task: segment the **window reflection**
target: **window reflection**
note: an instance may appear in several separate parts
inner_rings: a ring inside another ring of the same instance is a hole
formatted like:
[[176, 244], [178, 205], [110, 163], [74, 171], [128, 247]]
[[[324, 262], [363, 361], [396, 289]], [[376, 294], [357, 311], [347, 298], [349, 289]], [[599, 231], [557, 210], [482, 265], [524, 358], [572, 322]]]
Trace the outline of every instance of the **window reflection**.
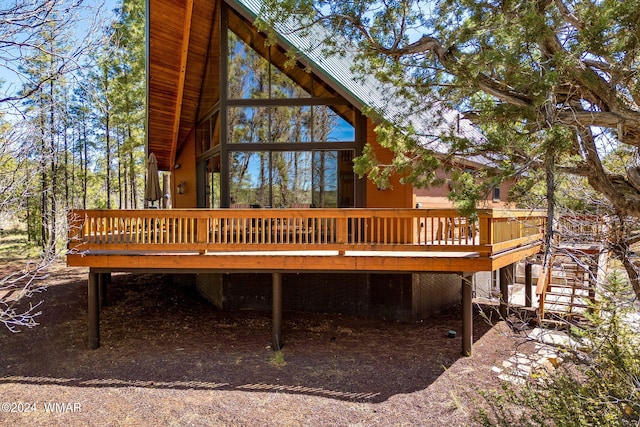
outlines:
[[269, 112], [267, 108], [255, 107], [230, 107], [228, 110], [228, 129], [229, 135], [227, 140], [231, 143], [250, 143], [269, 142], [270, 138], [269, 133]]
[[311, 152], [273, 152], [271, 165], [273, 181], [272, 182], [273, 195], [272, 206], [279, 207], [288, 207], [305, 204], [310, 206], [312, 204], [311, 195]]
[[288, 143], [311, 142], [350, 142], [355, 140], [355, 132], [353, 126], [327, 106], [298, 106], [266, 107], [242, 106], [240, 107], [228, 107], [228, 127], [229, 131], [228, 142], [233, 143]]
[[[337, 105], [320, 105], [319, 97], [325, 96], [330, 98], [336, 96], [321, 86], [315, 98], [269, 61], [272, 50], [249, 45], [229, 30], [228, 39], [227, 101], [221, 104], [220, 116], [214, 113], [208, 126], [201, 122], [196, 135], [201, 153], [209, 148], [211, 156], [225, 148], [224, 171], [228, 170], [228, 176], [222, 177], [213, 173], [209, 182], [210, 206], [218, 205], [236, 207], [256, 206], [277, 208], [284, 207], [353, 207], [355, 202], [353, 163], [355, 145], [354, 110], [342, 101], [337, 101]], [[298, 69], [295, 80], [309, 83], [307, 89], [315, 92], [313, 80]], [[224, 132], [225, 147], [217, 147], [221, 132]], [[223, 116], [226, 120], [226, 129], [219, 129]], [[225, 201], [220, 201], [220, 194], [226, 199]]]
[[228, 59], [228, 99], [295, 98], [311, 97], [309, 93], [295, 83], [285, 74], [271, 64], [250, 46], [236, 36], [233, 32], [229, 31], [228, 37], [229, 54]]
[[353, 150], [316, 150], [314, 151], [231, 152], [229, 156], [230, 164], [230, 173], [229, 182], [231, 206], [248, 205], [279, 208], [308, 206], [323, 207], [353, 207], [354, 178], [352, 168]]

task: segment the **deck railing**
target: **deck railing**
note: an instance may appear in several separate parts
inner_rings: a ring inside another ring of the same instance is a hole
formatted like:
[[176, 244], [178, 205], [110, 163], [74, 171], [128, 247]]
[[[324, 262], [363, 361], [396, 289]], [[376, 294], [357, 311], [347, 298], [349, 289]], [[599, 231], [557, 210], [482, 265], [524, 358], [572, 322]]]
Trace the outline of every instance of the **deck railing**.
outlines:
[[590, 215], [585, 214], [581, 215], [564, 215], [560, 216], [556, 224], [557, 234], [558, 239], [566, 243], [599, 243], [605, 241], [606, 229], [606, 224], [605, 217], [598, 215]]
[[519, 210], [481, 210], [475, 222], [448, 209], [330, 209], [309, 208], [305, 209], [181, 209], [157, 210], [72, 210], [69, 215], [69, 250], [73, 252], [104, 250], [167, 251], [211, 251], [310, 250], [472, 251], [488, 254], [500, 252], [542, 239], [545, 221], [544, 213]]

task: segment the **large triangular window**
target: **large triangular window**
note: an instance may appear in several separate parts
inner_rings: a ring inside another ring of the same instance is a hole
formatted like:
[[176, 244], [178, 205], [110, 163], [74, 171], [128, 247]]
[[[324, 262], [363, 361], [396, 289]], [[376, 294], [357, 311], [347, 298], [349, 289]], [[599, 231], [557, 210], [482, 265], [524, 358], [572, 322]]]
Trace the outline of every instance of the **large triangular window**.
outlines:
[[[299, 62], [289, 67], [286, 52], [276, 44], [265, 43], [266, 37], [236, 14], [230, 12], [228, 28], [219, 32], [222, 36], [220, 53], [226, 54], [219, 62], [222, 69], [211, 76], [210, 81], [219, 80], [221, 97], [206, 115], [200, 118], [196, 130], [196, 141], [200, 181], [205, 183], [199, 193], [198, 206], [215, 207], [259, 206], [264, 207], [356, 207], [355, 176], [353, 170], [353, 158], [360, 153], [362, 142], [356, 142], [355, 122], [357, 116], [361, 127], [362, 121], [358, 110], [317, 74]], [[216, 67], [207, 67], [206, 75]], [[213, 47], [211, 53], [217, 56]]]

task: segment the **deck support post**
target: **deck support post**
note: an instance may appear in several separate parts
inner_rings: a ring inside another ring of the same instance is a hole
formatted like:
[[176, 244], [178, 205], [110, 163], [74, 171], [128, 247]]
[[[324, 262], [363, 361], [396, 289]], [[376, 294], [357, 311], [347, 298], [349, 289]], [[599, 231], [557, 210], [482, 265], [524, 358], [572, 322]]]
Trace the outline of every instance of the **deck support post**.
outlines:
[[500, 301], [499, 312], [500, 316], [504, 321], [508, 316], [509, 312], [508, 308], [509, 302], [509, 285], [512, 285], [513, 283], [514, 270], [515, 264], [510, 264], [510, 265], [500, 268], [499, 272], [500, 292]]
[[532, 263], [526, 260], [525, 265], [525, 307], [532, 307]]
[[99, 287], [99, 273], [91, 272], [90, 271], [88, 279], [88, 321], [89, 343], [89, 349], [96, 349], [100, 347], [99, 326], [100, 296]]
[[101, 309], [104, 306], [108, 305], [107, 292], [108, 285], [110, 282], [111, 277], [111, 273], [100, 273], [98, 275], [98, 279], [99, 305]]
[[272, 348], [275, 352], [281, 350], [282, 346], [281, 338], [282, 334], [282, 273], [276, 272], [272, 274]]
[[470, 274], [462, 274], [462, 281], [462, 341], [461, 350], [463, 356], [472, 356], [473, 332], [473, 315], [472, 292], [473, 276]]

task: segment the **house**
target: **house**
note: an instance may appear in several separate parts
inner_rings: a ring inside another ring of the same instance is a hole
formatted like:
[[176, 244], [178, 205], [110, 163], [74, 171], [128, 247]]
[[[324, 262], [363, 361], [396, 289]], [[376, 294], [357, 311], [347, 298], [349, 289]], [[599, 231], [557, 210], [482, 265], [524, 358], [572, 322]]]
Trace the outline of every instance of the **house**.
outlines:
[[[490, 200], [498, 209], [481, 210], [477, 220], [462, 217], [447, 205], [444, 190], [418, 191], [392, 177], [391, 188], [383, 189], [353, 173], [353, 161], [368, 143], [383, 163], [392, 155], [376, 143], [375, 123], [362, 113], [364, 107], [380, 101], [381, 91], [375, 81], [355, 82], [343, 57], [324, 57], [319, 48], [289, 64], [288, 49], [301, 49], [314, 40], [291, 33], [270, 44], [253, 24], [260, 3], [256, 0], [148, 0], [148, 151], [156, 156], [159, 168], [170, 173], [172, 210], [74, 211], [70, 214], [69, 266], [89, 266], [90, 345], [99, 346], [99, 290], [113, 271], [153, 271], [193, 275], [201, 292], [217, 305], [226, 308], [272, 308], [274, 349], [280, 346], [282, 309], [327, 310], [379, 316], [413, 322], [462, 300], [462, 352], [471, 353], [472, 284], [501, 269], [505, 278], [515, 262], [540, 251], [543, 214], [504, 209], [501, 199], [504, 189], [498, 190]], [[480, 137], [468, 121], [458, 122], [458, 133]]]

